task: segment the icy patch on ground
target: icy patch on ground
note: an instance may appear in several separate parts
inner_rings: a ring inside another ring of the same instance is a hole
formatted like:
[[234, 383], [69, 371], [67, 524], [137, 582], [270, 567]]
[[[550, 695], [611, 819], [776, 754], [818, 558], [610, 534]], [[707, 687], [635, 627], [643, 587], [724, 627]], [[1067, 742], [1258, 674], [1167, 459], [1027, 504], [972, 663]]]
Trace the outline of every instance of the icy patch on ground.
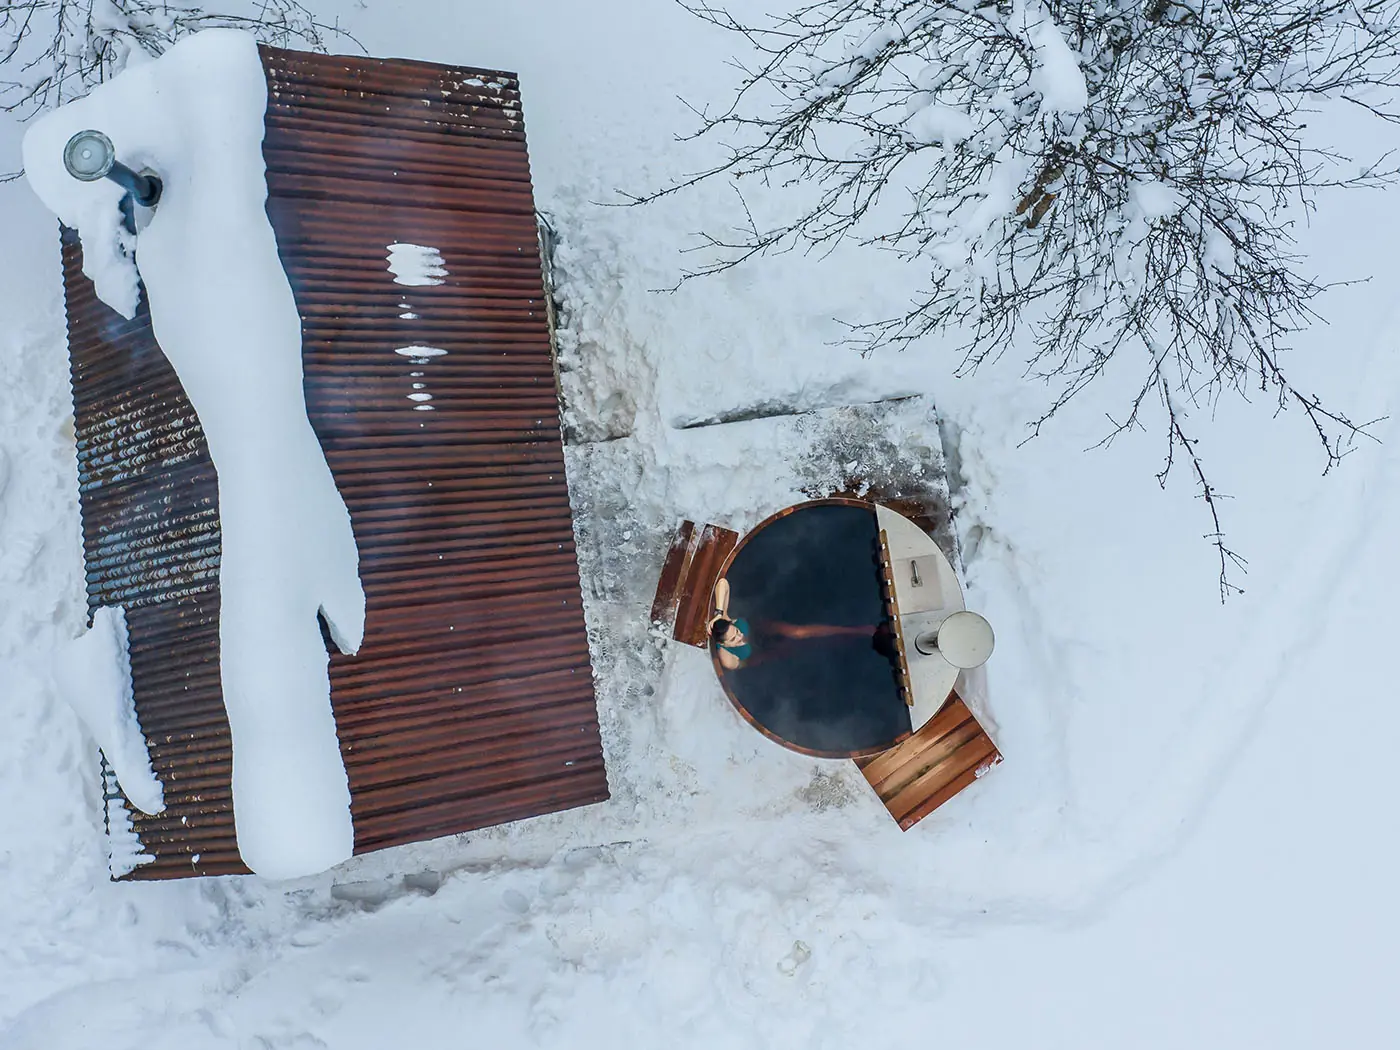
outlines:
[[91, 629], [57, 654], [52, 671], [60, 694], [79, 715], [115, 772], [115, 779], [131, 802], [148, 815], [164, 811], [163, 789], [152, 771], [147, 745], [134, 710], [127, 633], [124, 609], [103, 607], [95, 612]]
[[26, 168], [31, 184], [54, 212], [96, 239], [104, 233], [92, 216], [111, 211], [118, 191], [111, 183], [79, 183], [62, 166], [63, 146], [79, 129], [96, 128], [108, 134], [125, 164], [154, 169], [164, 180], [163, 198], [136, 245], [136, 260], [149, 295], [153, 330], [199, 416], [218, 475], [222, 538], [220, 640], [223, 695], [233, 737], [235, 817], [240, 854], [252, 870], [281, 879], [322, 870], [351, 856], [353, 846], [349, 791], [329, 701], [328, 659], [319, 624], [324, 620], [336, 645], [345, 653], [357, 651], [364, 631], [364, 597], [358, 576], [358, 553], [347, 512], [305, 410], [300, 319], [267, 216], [262, 141], [267, 84], [255, 42], [244, 33], [213, 30], [184, 39], [158, 59], [128, 71], [32, 125], [24, 139]]
[[443, 257], [437, 248], [408, 243], [395, 243], [387, 246], [387, 265], [395, 284], [417, 287], [442, 285], [448, 273]]

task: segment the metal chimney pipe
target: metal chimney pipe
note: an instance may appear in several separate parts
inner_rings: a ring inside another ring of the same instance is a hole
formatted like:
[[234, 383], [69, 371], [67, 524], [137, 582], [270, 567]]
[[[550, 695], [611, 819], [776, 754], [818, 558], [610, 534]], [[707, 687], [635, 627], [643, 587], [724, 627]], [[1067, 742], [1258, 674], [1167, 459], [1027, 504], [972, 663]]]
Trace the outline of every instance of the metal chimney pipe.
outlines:
[[148, 172], [138, 173], [116, 159], [115, 150], [111, 140], [102, 132], [92, 129], [78, 132], [71, 137], [64, 150], [64, 165], [69, 174], [80, 181], [91, 182], [106, 178], [115, 182], [130, 194], [134, 202], [143, 207], [154, 207], [162, 196], [163, 184], [158, 175]]

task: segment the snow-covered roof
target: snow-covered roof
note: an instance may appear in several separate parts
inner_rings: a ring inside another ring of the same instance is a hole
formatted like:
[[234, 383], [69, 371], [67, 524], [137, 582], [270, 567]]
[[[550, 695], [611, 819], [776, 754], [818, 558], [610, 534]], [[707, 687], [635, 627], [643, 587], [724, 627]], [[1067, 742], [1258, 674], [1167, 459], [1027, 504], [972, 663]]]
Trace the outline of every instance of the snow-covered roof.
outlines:
[[[331, 700], [349, 782], [357, 852], [418, 841], [605, 799], [607, 791], [582, 609], [518, 84], [512, 74], [403, 62], [328, 57], [263, 48], [269, 88], [265, 140], [269, 214], [302, 320], [306, 407], [354, 524], [369, 615], [359, 655], [331, 657]], [[167, 805], [159, 816], [129, 813], [143, 859], [131, 878], [241, 872], [232, 820], [231, 751], [219, 677], [219, 539], [216, 478], [198, 420], [152, 334], [145, 302], [130, 322], [99, 301], [82, 269], [78, 239], [65, 233], [64, 256], [90, 607], [126, 606], [136, 710]]]

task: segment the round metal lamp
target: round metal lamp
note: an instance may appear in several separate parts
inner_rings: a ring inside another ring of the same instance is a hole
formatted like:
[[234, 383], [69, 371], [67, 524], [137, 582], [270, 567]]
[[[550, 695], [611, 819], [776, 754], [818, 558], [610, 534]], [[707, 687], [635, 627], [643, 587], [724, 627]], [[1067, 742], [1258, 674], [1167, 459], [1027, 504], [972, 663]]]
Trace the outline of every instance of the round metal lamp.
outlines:
[[83, 130], [72, 136], [65, 147], [63, 158], [66, 170], [73, 178], [86, 182], [98, 181], [108, 176], [116, 161], [115, 149], [110, 139], [98, 130]]
[[100, 131], [89, 129], [77, 133], [70, 138], [64, 150], [64, 165], [69, 174], [80, 181], [91, 182], [109, 178], [125, 189], [137, 205], [149, 208], [159, 203], [163, 187], [160, 176], [148, 171], [137, 173], [116, 159], [115, 149], [110, 139]]
[[971, 669], [982, 665], [989, 659], [995, 644], [994, 632], [988, 621], [977, 613], [964, 610], [950, 614], [936, 629], [921, 633], [915, 640], [915, 648], [924, 655], [940, 654], [953, 666], [964, 669]]

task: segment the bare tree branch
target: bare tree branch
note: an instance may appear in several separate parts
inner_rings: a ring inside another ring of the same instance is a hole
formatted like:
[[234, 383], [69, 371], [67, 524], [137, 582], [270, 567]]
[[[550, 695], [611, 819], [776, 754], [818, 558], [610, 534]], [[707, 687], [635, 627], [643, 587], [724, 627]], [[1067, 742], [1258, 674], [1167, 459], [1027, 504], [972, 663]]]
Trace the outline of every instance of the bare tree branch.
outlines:
[[788, 217], [759, 225], [745, 205], [746, 227], [700, 234], [699, 261], [682, 279], [717, 273], [769, 252], [827, 251], [847, 241], [897, 253], [928, 268], [928, 285], [901, 315], [851, 323], [851, 343], [866, 353], [951, 334], [965, 375], [1014, 346], [1026, 348], [1025, 376], [1050, 385], [1049, 407], [1028, 425], [1031, 437], [1126, 354], [1141, 362], [1137, 395], [1112, 421], [1106, 441], [1151, 417], [1190, 464], [1212, 520], [1223, 598], [1238, 590], [1228, 578], [1245, 565], [1222, 541], [1219, 500], [1182, 422], [1188, 409], [1211, 407], [1223, 394], [1270, 397], [1277, 411], [1299, 411], [1319, 439], [1326, 473], [1368, 428], [1294, 385], [1284, 365], [1292, 335], [1318, 320], [1311, 304], [1329, 286], [1305, 271], [1290, 232], [1295, 208], [1308, 215], [1317, 189], [1389, 187], [1400, 173], [1389, 154], [1357, 163], [1304, 131], [1322, 100], [1347, 102], [1381, 122], [1400, 122], [1400, 0], [809, 0], [787, 14], [753, 26], [706, 0], [677, 0], [698, 17], [743, 39], [748, 55], [735, 96], [723, 110], [699, 110], [698, 136], [725, 143], [720, 162], [630, 202], [650, 202], [716, 178], [792, 189]]
[[364, 50], [339, 24], [320, 21], [298, 0], [228, 0], [225, 11], [214, 12], [176, 0], [0, 0], [0, 110], [25, 119], [41, 110], [79, 97], [123, 68], [133, 53], [156, 57], [182, 36], [208, 28], [236, 28], [251, 32], [262, 42], [278, 46], [300, 46], [325, 53], [329, 42], [340, 38]]

